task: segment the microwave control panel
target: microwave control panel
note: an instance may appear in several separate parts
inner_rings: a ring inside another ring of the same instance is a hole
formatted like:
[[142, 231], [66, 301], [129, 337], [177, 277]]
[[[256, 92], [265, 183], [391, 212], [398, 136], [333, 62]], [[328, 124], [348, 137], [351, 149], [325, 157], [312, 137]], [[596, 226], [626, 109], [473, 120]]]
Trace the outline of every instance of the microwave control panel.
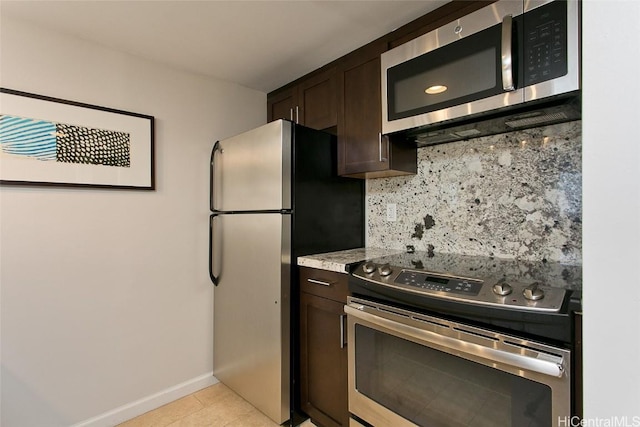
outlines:
[[532, 85], [566, 75], [567, 71], [567, 8], [566, 2], [554, 1], [524, 14], [523, 37], [524, 72], [525, 86]]

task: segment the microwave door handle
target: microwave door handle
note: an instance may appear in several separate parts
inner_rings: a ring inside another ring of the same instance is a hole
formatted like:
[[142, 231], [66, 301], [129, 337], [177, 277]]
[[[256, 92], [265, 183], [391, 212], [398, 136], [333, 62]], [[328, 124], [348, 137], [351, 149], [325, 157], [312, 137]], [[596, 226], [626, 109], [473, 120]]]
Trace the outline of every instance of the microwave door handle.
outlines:
[[513, 41], [512, 31], [513, 25], [512, 15], [507, 15], [503, 18], [502, 25], [501, 56], [502, 82], [504, 91], [514, 91], [515, 89], [513, 75], [512, 41]]

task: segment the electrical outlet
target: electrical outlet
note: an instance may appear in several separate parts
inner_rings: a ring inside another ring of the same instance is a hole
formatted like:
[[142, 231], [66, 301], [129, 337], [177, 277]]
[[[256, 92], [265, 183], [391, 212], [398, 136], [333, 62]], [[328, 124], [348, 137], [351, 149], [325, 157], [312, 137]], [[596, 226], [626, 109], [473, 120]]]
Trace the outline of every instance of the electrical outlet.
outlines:
[[388, 203], [387, 206], [387, 221], [394, 222], [396, 221], [397, 208], [395, 203]]

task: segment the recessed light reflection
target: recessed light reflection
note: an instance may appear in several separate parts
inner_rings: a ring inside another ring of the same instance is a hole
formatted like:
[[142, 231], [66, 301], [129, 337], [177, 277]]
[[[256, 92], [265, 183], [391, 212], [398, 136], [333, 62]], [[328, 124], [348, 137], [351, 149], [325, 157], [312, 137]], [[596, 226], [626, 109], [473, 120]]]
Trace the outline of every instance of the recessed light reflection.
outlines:
[[447, 86], [441, 85], [434, 85], [425, 89], [425, 93], [430, 94], [438, 94], [444, 92], [448, 89]]

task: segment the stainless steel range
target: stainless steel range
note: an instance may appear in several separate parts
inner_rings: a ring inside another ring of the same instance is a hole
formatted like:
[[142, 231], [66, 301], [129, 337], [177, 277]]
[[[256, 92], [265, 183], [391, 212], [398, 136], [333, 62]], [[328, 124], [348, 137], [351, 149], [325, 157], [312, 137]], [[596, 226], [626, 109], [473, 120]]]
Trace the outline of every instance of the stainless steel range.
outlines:
[[345, 309], [348, 318], [349, 406], [354, 425], [395, 426], [541, 426], [565, 425], [570, 417], [577, 414], [576, 365], [575, 315], [581, 308], [581, 268], [547, 262], [536, 263], [480, 257], [427, 253], [406, 253], [373, 260], [361, 264], [352, 271], [349, 286], [352, 294]]

